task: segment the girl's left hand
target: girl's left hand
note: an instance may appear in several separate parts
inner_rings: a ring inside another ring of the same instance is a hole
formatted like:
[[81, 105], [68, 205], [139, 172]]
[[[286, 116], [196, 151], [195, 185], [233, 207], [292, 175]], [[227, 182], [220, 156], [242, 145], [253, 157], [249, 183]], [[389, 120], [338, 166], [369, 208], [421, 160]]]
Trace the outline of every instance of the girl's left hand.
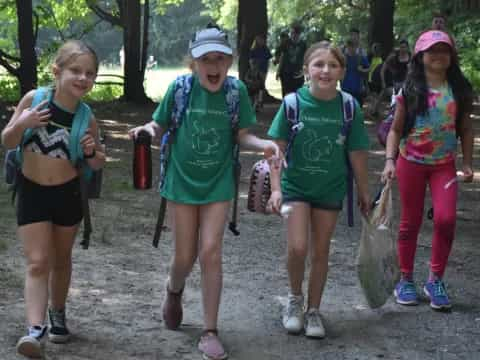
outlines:
[[359, 193], [358, 196], [358, 205], [363, 215], [367, 217], [369, 214], [371, 206], [371, 201], [370, 196], [368, 192], [364, 193]]
[[463, 173], [463, 181], [467, 183], [471, 183], [472, 182], [474, 177], [474, 173], [471, 166], [469, 165], [463, 165], [462, 169]]
[[89, 156], [90, 156], [94, 153], [96, 145], [95, 140], [91, 133], [91, 129], [89, 128], [88, 128], [85, 133], [85, 134], [80, 141], [84, 155], [88, 157]]

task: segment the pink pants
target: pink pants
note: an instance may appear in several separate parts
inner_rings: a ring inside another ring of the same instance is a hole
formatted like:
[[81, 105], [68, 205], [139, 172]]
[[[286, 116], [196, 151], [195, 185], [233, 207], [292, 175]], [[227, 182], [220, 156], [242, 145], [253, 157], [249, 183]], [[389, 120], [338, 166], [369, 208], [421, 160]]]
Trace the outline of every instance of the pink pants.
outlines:
[[417, 244], [417, 240], [423, 217], [426, 185], [429, 184], [434, 212], [434, 225], [430, 266], [431, 271], [441, 277], [443, 276], [451, 249], [454, 237], [456, 220], [456, 211], [458, 184], [454, 182], [445, 190], [445, 185], [457, 176], [454, 162], [440, 165], [425, 165], [412, 162], [407, 160], [400, 155], [397, 162], [396, 175], [398, 180], [401, 205], [401, 215], [398, 238], [398, 254], [401, 273], [413, 273], [415, 255]]

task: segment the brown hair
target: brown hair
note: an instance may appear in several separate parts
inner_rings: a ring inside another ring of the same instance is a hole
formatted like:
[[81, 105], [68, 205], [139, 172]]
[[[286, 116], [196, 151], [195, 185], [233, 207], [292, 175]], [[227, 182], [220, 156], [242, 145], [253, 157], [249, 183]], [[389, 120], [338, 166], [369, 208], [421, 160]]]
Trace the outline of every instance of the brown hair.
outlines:
[[98, 72], [99, 64], [98, 58], [94, 50], [89, 46], [83, 42], [79, 40], [68, 40], [58, 49], [56, 55], [54, 59], [53, 64], [57, 66], [61, 69], [65, 67], [77, 57], [86, 54], [90, 54], [94, 60], [96, 73]]
[[346, 68], [346, 63], [345, 58], [342, 52], [338, 47], [334, 46], [328, 41], [322, 41], [312, 44], [306, 51], [304, 57], [304, 66], [307, 67], [310, 61], [312, 56], [317, 50], [321, 49], [329, 51], [337, 60], [340, 64], [342, 68]]

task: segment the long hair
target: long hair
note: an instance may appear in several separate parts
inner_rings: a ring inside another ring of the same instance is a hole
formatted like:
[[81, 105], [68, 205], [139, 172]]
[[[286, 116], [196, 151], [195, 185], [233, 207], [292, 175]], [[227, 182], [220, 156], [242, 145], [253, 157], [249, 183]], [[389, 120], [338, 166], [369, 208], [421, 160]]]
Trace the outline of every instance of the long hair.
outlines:
[[[423, 57], [424, 51], [421, 51], [412, 58], [407, 75], [404, 88], [404, 95], [407, 113], [406, 114], [405, 125], [403, 131], [403, 137], [407, 136], [414, 125], [416, 116], [419, 115], [425, 115], [428, 109], [428, 88], [423, 61]], [[457, 136], [459, 136], [464, 116], [472, 111], [473, 105], [473, 90], [470, 83], [463, 74], [460, 68], [457, 54], [453, 48], [451, 54], [451, 63], [447, 71], [447, 82], [452, 89], [454, 100], [456, 101], [457, 111], [455, 122]]]

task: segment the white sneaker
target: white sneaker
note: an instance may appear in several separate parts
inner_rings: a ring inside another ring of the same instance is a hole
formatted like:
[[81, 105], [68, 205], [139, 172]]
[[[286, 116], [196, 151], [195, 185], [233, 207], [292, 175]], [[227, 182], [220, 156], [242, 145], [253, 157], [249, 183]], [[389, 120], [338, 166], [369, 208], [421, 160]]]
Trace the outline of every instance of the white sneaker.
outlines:
[[298, 334], [303, 329], [304, 325], [304, 299], [303, 295], [296, 296], [289, 293], [288, 296], [288, 301], [283, 317], [283, 325], [288, 333], [293, 333]]
[[43, 326], [33, 326], [28, 328], [27, 335], [19, 339], [16, 346], [17, 352], [22, 355], [31, 358], [41, 358], [43, 355], [43, 347], [46, 336], [45, 337], [47, 327]]
[[325, 338], [325, 329], [322, 323], [320, 313], [318, 309], [310, 308], [305, 315], [305, 334], [307, 337], [318, 338]]

